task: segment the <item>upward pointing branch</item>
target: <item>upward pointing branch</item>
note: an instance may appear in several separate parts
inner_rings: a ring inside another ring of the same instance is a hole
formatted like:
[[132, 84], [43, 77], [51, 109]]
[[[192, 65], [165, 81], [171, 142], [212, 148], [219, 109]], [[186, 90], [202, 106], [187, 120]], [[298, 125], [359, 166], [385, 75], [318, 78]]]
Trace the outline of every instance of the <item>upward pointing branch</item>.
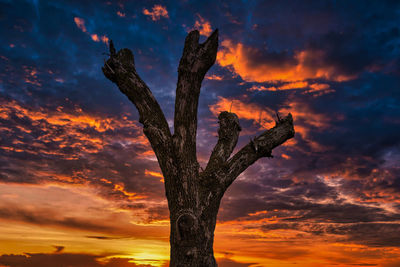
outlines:
[[134, 63], [134, 57], [131, 51], [127, 47], [116, 52], [112, 41], [110, 39], [110, 57], [102, 68], [104, 75], [118, 86], [121, 92], [125, 94], [138, 110], [140, 116], [139, 120], [143, 125], [143, 130], [149, 141], [158, 159], [161, 169], [166, 177], [168, 177], [167, 173], [174, 170], [173, 161], [171, 158], [173, 154], [172, 139], [168, 124], [162, 111], [157, 101], [148, 87], [140, 77], [136, 71]]
[[216, 145], [213, 150], [206, 168], [205, 172], [212, 172], [221, 167], [226, 161], [229, 157], [233, 151], [237, 143], [241, 129], [239, 124], [239, 120], [236, 114], [225, 111], [219, 114], [218, 118], [219, 120], [218, 141]]
[[174, 129], [174, 135], [173, 140], [178, 157], [190, 165], [197, 164], [196, 153], [197, 110], [201, 84], [206, 73], [216, 60], [218, 45], [218, 30], [215, 30], [204, 43], [199, 44], [199, 32], [196, 29], [188, 34], [185, 40], [184, 50], [179, 64], [178, 73], [178, 79], [175, 104]]

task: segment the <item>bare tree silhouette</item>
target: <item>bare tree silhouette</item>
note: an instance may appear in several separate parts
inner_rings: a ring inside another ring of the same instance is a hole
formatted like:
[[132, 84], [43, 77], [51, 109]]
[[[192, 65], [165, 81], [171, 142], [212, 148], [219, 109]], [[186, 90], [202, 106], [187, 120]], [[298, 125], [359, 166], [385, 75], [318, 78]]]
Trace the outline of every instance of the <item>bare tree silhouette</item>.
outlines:
[[196, 138], [198, 101], [202, 82], [206, 73], [215, 62], [218, 48], [218, 30], [214, 31], [204, 43], [199, 44], [199, 32], [195, 29], [187, 35], [182, 56], [178, 68], [178, 79], [176, 93], [174, 123], [174, 131], [172, 135], [162, 110], [148, 87], [139, 76], [135, 68], [134, 57], [131, 51], [125, 48], [116, 52], [111, 40], [109, 46], [110, 54], [102, 69], [105, 76], [119, 87], [120, 91], [126, 95], [139, 111], [140, 118], [139, 122], [143, 124], [143, 130], [151, 145], [157, 158], [165, 180], [165, 188], [170, 214], [170, 243], [171, 247], [170, 260], [170, 266], [181, 266], [200, 267], [217, 266], [213, 253], [214, 233], [220, 202], [226, 190], [239, 175], [261, 157], [272, 157], [271, 150], [294, 136], [293, 120], [290, 112], [283, 120], [278, 117], [275, 127], [271, 128], [252, 140], [231, 157], [230, 156], [236, 146], [241, 129], [237, 115], [227, 111], [221, 112], [218, 117], [219, 121], [218, 140], [205, 169], [201, 170], [196, 155]]

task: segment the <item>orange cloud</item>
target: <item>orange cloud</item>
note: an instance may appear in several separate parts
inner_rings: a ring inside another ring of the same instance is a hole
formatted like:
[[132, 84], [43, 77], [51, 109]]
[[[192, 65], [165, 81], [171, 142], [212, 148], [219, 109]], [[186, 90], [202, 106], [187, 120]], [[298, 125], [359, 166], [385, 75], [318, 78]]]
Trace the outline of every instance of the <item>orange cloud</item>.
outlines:
[[87, 32], [87, 30], [85, 26], [85, 22], [84, 19], [78, 17], [74, 17], [74, 21], [78, 28], [82, 30], [83, 32]]
[[158, 172], [152, 171], [148, 171], [150, 170], [145, 169], [145, 175], [149, 175], [154, 177], [161, 178], [160, 181], [163, 182], [164, 182], [164, 178], [162, 174]]
[[126, 14], [120, 11], [117, 11], [117, 15], [120, 17], [125, 17], [126, 15]]
[[120, 192], [121, 193], [125, 196], [128, 197], [129, 200], [133, 200], [146, 198], [146, 196], [142, 196], [135, 193], [130, 192], [126, 191], [124, 184], [120, 183], [122, 184], [114, 184], [114, 191]]
[[329, 89], [330, 86], [327, 84], [311, 84], [310, 87], [315, 91], [317, 91]]
[[282, 113], [290, 113], [299, 120], [306, 123], [311, 126], [320, 131], [324, 130], [330, 126], [329, 120], [330, 121], [331, 119], [324, 114], [320, 114], [312, 110], [311, 109], [309, 105], [304, 102], [292, 101], [288, 100], [286, 107], [280, 109], [279, 111]]
[[38, 79], [37, 74], [38, 73], [36, 69], [36, 68], [33, 67], [23, 66], [23, 69], [25, 73], [25, 82], [33, 85], [40, 86], [41, 86], [41, 84]]
[[109, 40], [110, 39], [106, 36], [105, 35], [101, 36], [101, 38], [102, 42], [108, 44]]
[[312, 84], [308, 87], [311, 87], [303, 93], [313, 93], [314, 96], [318, 96], [326, 94], [332, 92], [336, 91], [335, 90], [331, 88], [329, 84], [325, 84], [315, 83], [316, 84]]
[[215, 74], [213, 75], [207, 75], [206, 74], [205, 79], [210, 80], [215, 80], [219, 81], [223, 80], [223, 77], [221, 76], [215, 75]]
[[308, 83], [304, 81], [299, 81], [301, 82], [297, 82], [287, 83], [277, 88], [280, 88], [277, 90], [287, 90], [299, 88], [304, 88], [308, 86]]
[[282, 54], [273, 54], [269, 55], [255, 48], [246, 46], [241, 43], [236, 43], [230, 40], [224, 40], [218, 53], [217, 58], [218, 64], [224, 67], [229, 67], [234, 73], [239, 74], [241, 78], [247, 82], [272, 82], [270, 83], [283, 82], [290, 83], [299, 82], [311, 79], [322, 79], [339, 82], [346, 81], [356, 78], [356, 76], [348, 75], [336, 67], [323, 62], [324, 55], [324, 51], [318, 50], [305, 50], [295, 52], [293, 56]]
[[[308, 104], [304, 102], [292, 101], [288, 100], [286, 105], [279, 110], [279, 113], [286, 114], [290, 112], [293, 116], [295, 123], [295, 127], [296, 135], [301, 135], [302, 139], [306, 141], [309, 144], [313, 151], [323, 151], [327, 149], [326, 147], [313, 140], [311, 136], [311, 132], [323, 131], [329, 128], [330, 126], [331, 117], [328, 117], [324, 114], [317, 113], [316, 111], [312, 110]], [[288, 141], [286, 145], [290, 145], [295, 143]], [[295, 138], [291, 140], [296, 140]]]
[[[312, 139], [311, 134], [314, 131], [323, 131], [330, 127], [330, 122], [331, 118], [323, 114], [318, 113], [311, 109], [307, 103], [289, 100], [284, 106], [279, 109], [279, 114], [285, 115], [290, 113], [294, 116], [296, 136], [300, 135], [302, 139], [306, 141], [314, 151], [323, 151], [328, 149]], [[232, 99], [221, 97], [219, 99], [215, 104], [209, 106], [210, 110], [216, 118], [221, 111], [230, 111], [236, 114], [241, 119], [252, 120], [255, 125], [259, 125], [263, 129], [269, 129], [275, 126], [276, 114], [272, 109], [258, 105], [258, 104], [244, 102], [238, 99]], [[288, 141], [282, 146], [293, 146], [296, 142], [296, 138]]]
[[169, 18], [168, 12], [166, 8], [167, 7], [165, 7], [161, 5], [155, 5], [152, 9], [152, 11], [150, 11], [144, 8], [143, 10], [143, 14], [152, 17], [150, 18], [154, 21], [160, 20], [163, 16], [165, 18]]
[[53, 253], [55, 240], [65, 246], [69, 253], [80, 253], [101, 254], [105, 251], [112, 251], [111, 255], [134, 255], [138, 265], [146, 264], [149, 259], [168, 260], [168, 234], [169, 228], [168, 224], [159, 222], [143, 224], [149, 215], [145, 209], [153, 206], [158, 207], [160, 205], [147, 200], [134, 199], [134, 203], [139, 204], [133, 216], [132, 209], [126, 208], [133, 201], [104, 198], [98, 196], [99, 188], [86, 184], [78, 187], [71, 184], [43, 184], [35, 185], [4, 183], [0, 183], [0, 235], [2, 239], [0, 243], [0, 254], [23, 253], [27, 252], [34, 253]]
[[300, 81], [298, 82], [294, 82], [284, 83], [283, 85], [266, 87], [262, 85], [254, 85], [247, 90], [250, 91], [279, 91], [283, 90], [300, 89], [305, 89], [304, 94], [308, 93], [312, 93], [315, 96], [320, 96], [328, 93], [336, 91], [332, 89], [329, 84], [317, 83], [310, 83], [306, 81]]
[[[392, 266], [398, 266], [385, 264], [400, 257], [400, 249], [388, 246], [386, 247], [370, 246], [343, 241], [350, 235], [341, 235], [325, 233], [321, 234], [312, 234], [310, 232], [316, 229], [333, 229], [345, 226], [338, 224], [299, 224], [292, 229], [281, 229], [271, 230], [267, 232], [261, 230], [263, 226], [275, 223], [269, 223], [249, 222], [240, 220], [229, 223], [224, 223], [218, 222], [217, 226], [214, 250], [217, 257], [229, 256], [229, 258], [239, 262], [251, 262], [258, 266], [287, 266], [294, 262], [300, 267], [341, 266], [377, 266], [381, 267]], [[226, 253], [226, 247], [229, 247], [229, 254]]]
[[[140, 153], [152, 156], [151, 148], [139, 125], [134, 121], [128, 120], [127, 117], [119, 118], [104, 117], [97, 115], [84, 113], [79, 107], [72, 111], [64, 111], [61, 106], [54, 110], [45, 110], [42, 108], [35, 110], [24, 106], [15, 101], [11, 101], [2, 104], [0, 108], [0, 117], [3, 119], [11, 119], [12, 114], [19, 118], [30, 118], [34, 127], [40, 127], [44, 134], [37, 138], [38, 142], [34, 142], [28, 147], [24, 151], [35, 154], [40, 153], [44, 155], [54, 155], [70, 159], [76, 159], [80, 155], [71, 155], [62, 151], [64, 147], [77, 148], [82, 153], [96, 153], [103, 149], [105, 145], [113, 143], [117, 141], [116, 136], [105, 135], [101, 137], [95, 134], [91, 135], [82, 133], [82, 129], [92, 128], [99, 133], [104, 133], [109, 130], [114, 130], [128, 128], [140, 133], [139, 136], [129, 138], [124, 136], [123, 144], [140, 144], [146, 149]], [[49, 150], [40, 142], [51, 142], [57, 142], [60, 149], [56, 150]], [[21, 131], [29, 133], [30, 129], [23, 125], [19, 125]], [[67, 134], [61, 134], [56, 131], [61, 125]], [[0, 146], [1, 149], [10, 150], [5, 146]]]
[[294, 89], [305, 88], [309, 86], [308, 82], [304, 81], [299, 81], [301, 82], [292, 82], [284, 84], [280, 86], [265, 87], [263, 86], [254, 85], [250, 88], [247, 90], [252, 91], [274, 91], [287, 90]]
[[83, 32], [89, 34], [91, 39], [96, 42], [100, 42], [101, 41], [107, 44], [108, 44], [109, 38], [105, 35], [99, 37], [99, 35], [95, 33], [91, 34], [88, 32], [86, 26], [85, 28], [85, 23], [84, 19], [78, 17], [74, 17], [74, 21], [78, 28]]
[[199, 30], [200, 35], [207, 36], [209, 36], [212, 32], [212, 30], [210, 22], [206, 20], [198, 14], [198, 20], [195, 21], [195, 23], [194, 28], [198, 30]]
[[236, 114], [240, 119], [253, 120], [255, 124], [259, 124], [263, 128], [267, 129], [272, 128], [275, 124], [273, 117], [274, 112], [270, 109], [266, 107], [262, 107], [256, 104], [250, 103], [246, 103], [240, 100], [236, 99], [232, 99], [221, 97], [220, 96], [218, 102], [214, 104], [209, 106], [210, 110], [216, 118], [220, 112], [225, 111], [230, 111]]
[[108, 44], [109, 40], [109, 38], [105, 35], [104, 35], [100, 37], [96, 34], [91, 34], [91, 39], [96, 42], [100, 42], [101, 41], [104, 43]]
[[96, 42], [99, 42], [100, 40], [97, 34], [91, 34], [91, 39]]

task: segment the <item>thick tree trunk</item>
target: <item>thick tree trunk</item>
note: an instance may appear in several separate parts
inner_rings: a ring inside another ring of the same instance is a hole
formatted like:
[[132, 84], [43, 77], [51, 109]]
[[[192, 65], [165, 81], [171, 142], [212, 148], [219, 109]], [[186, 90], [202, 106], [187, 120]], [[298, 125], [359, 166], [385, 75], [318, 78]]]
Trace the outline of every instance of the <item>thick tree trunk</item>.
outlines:
[[170, 266], [192, 267], [209, 266], [217, 266], [213, 252], [214, 232], [216, 224], [217, 215], [221, 198], [221, 195], [215, 195], [207, 190], [202, 185], [198, 185], [193, 184], [187, 192], [180, 193], [177, 197], [169, 199], [171, 229], [170, 236], [171, 251], [170, 252]]
[[117, 53], [110, 40], [110, 57], [102, 68], [104, 75], [118, 86], [121, 91], [131, 100], [138, 110], [144, 133], [148, 138], [155, 153], [164, 176], [165, 188], [170, 214], [171, 229], [170, 234], [170, 243], [171, 247], [170, 262], [170, 267], [212, 267], [217, 266], [213, 252], [214, 233], [219, 206], [224, 193], [232, 182], [248, 167], [262, 157], [272, 157], [271, 153], [273, 149], [294, 136], [293, 120], [291, 114], [283, 119], [278, 118], [275, 127], [266, 131], [252, 140], [234, 155], [230, 157], [237, 143], [241, 129], [238, 118], [235, 114], [225, 111], [218, 116], [220, 126], [218, 132], [218, 141], [213, 150], [205, 170], [200, 172], [200, 167], [196, 157], [197, 110], [201, 84], [206, 73], [216, 60], [218, 44], [218, 29], [203, 43], [199, 45], [199, 31], [191, 31], [186, 38], [182, 57], [179, 64], [175, 105], [174, 128], [174, 134], [172, 135], [164, 115], [158, 103], [147, 86], [137, 74], [134, 63], [134, 57], [130, 49], [122, 49]]

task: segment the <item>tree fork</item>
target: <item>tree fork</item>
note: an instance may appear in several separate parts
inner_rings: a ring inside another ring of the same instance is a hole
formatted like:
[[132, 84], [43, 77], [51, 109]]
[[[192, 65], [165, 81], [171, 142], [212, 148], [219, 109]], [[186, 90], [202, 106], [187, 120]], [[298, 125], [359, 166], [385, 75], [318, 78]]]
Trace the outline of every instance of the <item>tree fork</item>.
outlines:
[[178, 68], [178, 79], [176, 93], [174, 123], [174, 134], [172, 135], [160, 106], [148, 87], [136, 72], [133, 53], [129, 49], [125, 48], [116, 52], [112, 40], [109, 45], [111, 55], [102, 68], [104, 75], [110, 80], [117, 85], [121, 92], [125, 94], [138, 110], [144, 133], [148, 139], [155, 153], [165, 180], [165, 188], [170, 214], [170, 267], [212, 267], [217, 266], [213, 252], [214, 231], [220, 202], [229, 185], [248, 167], [262, 157], [271, 157], [272, 150], [294, 136], [293, 120], [291, 114], [282, 119], [278, 117], [275, 127], [266, 131], [251, 141], [231, 157], [238, 140], [241, 128], [236, 114], [226, 111], [221, 112], [218, 117], [220, 126], [218, 132], [218, 140], [212, 152], [208, 163], [204, 171], [200, 172], [196, 154], [197, 110], [201, 84], [207, 72], [215, 62], [218, 48], [218, 30], [214, 31], [204, 43], [199, 43], [200, 33], [196, 29], [187, 35], [182, 56]]

